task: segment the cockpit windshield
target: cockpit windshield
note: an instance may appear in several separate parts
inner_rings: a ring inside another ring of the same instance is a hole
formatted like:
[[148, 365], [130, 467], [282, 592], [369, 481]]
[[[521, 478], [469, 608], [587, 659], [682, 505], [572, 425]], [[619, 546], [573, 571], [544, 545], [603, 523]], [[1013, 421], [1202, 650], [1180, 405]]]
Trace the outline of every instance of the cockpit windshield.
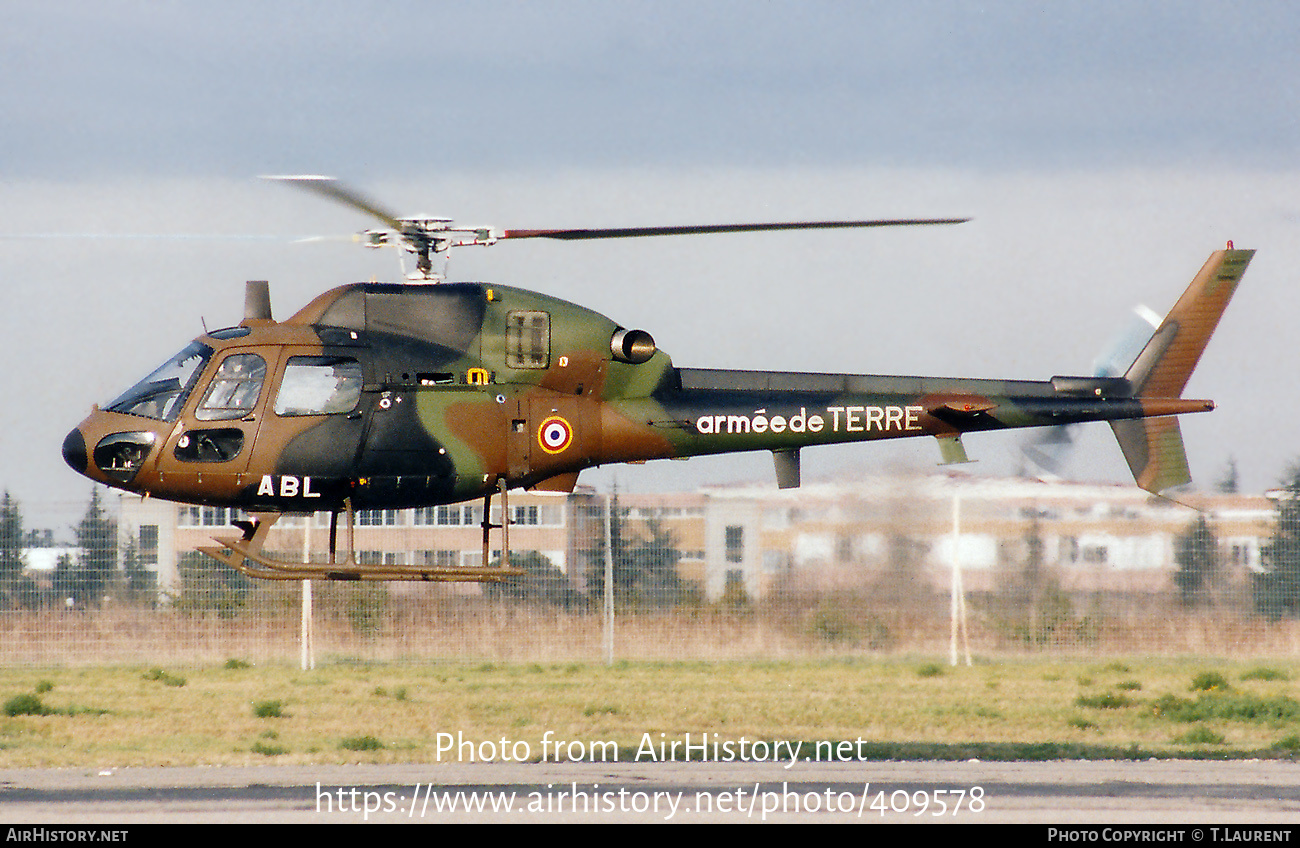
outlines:
[[213, 348], [196, 341], [191, 343], [178, 354], [171, 358], [141, 381], [104, 407], [110, 411], [167, 421], [171, 421], [176, 418], [199, 373], [213, 353]]

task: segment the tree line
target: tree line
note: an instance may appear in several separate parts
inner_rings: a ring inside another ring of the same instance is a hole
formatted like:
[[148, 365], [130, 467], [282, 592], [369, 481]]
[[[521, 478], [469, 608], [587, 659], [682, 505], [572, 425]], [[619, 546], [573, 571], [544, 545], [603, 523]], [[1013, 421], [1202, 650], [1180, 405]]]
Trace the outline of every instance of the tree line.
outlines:
[[[1287, 470], [1280, 488], [1270, 491], [1268, 495], [1275, 505], [1276, 517], [1271, 538], [1260, 547], [1259, 569], [1250, 571], [1248, 577], [1250, 600], [1255, 612], [1272, 620], [1284, 618], [1300, 618], [1300, 461]], [[1209, 603], [1224, 573], [1223, 555], [1217, 538], [1206, 515], [1202, 513], [1197, 516], [1174, 541], [1174, 581], [1182, 603], [1189, 607]], [[1229, 469], [1216, 485], [1220, 492], [1237, 493], [1236, 463], [1230, 463]]]
[[132, 600], [151, 600], [152, 577], [140, 561], [136, 544], [133, 539], [121, 551], [116, 523], [105, 510], [97, 487], [92, 493], [83, 517], [73, 528], [76, 554], [66, 553], [60, 556], [48, 582], [37, 583], [28, 569], [26, 550], [35, 547], [54, 547], [51, 532], [25, 531], [20, 503], [6, 490], [0, 500], [0, 608], [27, 609], [58, 605], [82, 607], [101, 604], [105, 598], [114, 596]]
[[[484, 594], [486, 598], [518, 602], [540, 603], [572, 610], [599, 608], [604, 598], [607, 559], [610, 565], [615, 606], [621, 609], [639, 609], [669, 607], [699, 600], [699, 590], [680, 576], [678, 565], [682, 557], [676, 536], [655, 519], [645, 521], [643, 532], [633, 533], [615, 494], [611, 499], [608, 535], [605, 531], [604, 519], [593, 523], [594, 539], [582, 553], [584, 561], [584, 586], [580, 588], [544, 555], [536, 551], [511, 551], [510, 566], [524, 571], [523, 575], [503, 583], [484, 584]], [[605, 535], [609, 537], [610, 556], [606, 556]]]

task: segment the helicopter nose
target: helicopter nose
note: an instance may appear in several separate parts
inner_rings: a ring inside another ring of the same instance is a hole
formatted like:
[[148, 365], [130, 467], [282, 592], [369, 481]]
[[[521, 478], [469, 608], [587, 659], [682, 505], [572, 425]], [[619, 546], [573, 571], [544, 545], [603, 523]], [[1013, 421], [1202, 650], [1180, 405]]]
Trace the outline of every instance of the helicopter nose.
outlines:
[[80, 429], [73, 429], [65, 438], [62, 448], [62, 453], [65, 460], [70, 467], [79, 474], [85, 474], [88, 467], [88, 456], [85, 441]]

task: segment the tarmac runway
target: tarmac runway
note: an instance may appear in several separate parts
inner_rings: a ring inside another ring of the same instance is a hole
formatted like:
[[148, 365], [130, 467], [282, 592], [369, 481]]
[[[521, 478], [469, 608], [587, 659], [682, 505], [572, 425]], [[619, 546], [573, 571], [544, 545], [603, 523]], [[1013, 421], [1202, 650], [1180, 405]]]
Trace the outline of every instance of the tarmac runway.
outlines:
[[[1300, 764], [1280, 761], [1150, 761], [800, 763], [789, 769], [780, 763], [510, 763], [468, 764], [0, 770], [0, 818], [9, 824], [105, 826], [139, 823], [583, 822], [697, 822], [1033, 823], [1062, 828], [1109, 824], [1236, 826], [1184, 829], [1176, 841], [1263, 841], [1259, 826], [1279, 825], [1283, 841], [1289, 841], [1289, 825], [1300, 823]], [[1095, 833], [1090, 841], [1115, 841]]]

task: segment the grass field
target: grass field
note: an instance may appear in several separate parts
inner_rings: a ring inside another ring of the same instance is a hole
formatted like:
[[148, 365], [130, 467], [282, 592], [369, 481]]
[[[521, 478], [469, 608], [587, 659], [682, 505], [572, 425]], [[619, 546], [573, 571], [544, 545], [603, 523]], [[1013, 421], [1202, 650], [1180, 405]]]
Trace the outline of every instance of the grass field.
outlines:
[[[1133, 659], [1093, 661], [1009, 659], [953, 668], [932, 658], [789, 661], [584, 663], [347, 663], [305, 671], [281, 665], [256, 666], [237, 660], [200, 668], [98, 667], [0, 670], [0, 767], [97, 767], [376, 762], [463, 762], [490, 759], [590, 759], [649, 760], [685, 741], [732, 742], [733, 757], [785, 760], [793, 743], [808, 758], [817, 742], [852, 742], [851, 757], [996, 759], [1292, 756], [1300, 753], [1300, 663]], [[727, 748], [710, 749], [710, 759], [724, 759]]]

